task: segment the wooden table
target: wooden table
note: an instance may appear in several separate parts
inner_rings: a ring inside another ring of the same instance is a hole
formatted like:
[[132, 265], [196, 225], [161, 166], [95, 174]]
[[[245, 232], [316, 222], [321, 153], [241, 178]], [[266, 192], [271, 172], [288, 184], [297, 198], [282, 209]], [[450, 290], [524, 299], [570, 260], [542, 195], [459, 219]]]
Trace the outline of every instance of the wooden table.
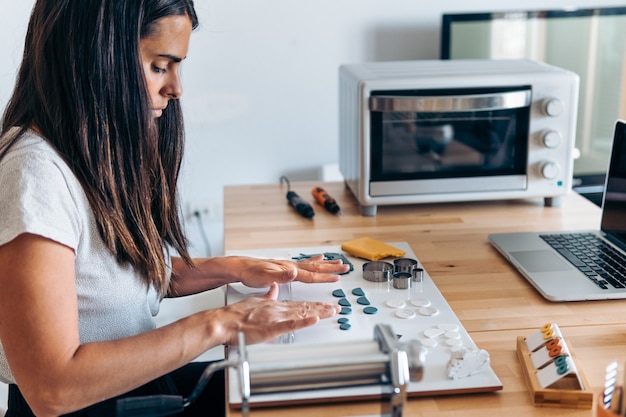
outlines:
[[[224, 193], [225, 251], [249, 249], [338, 245], [345, 241], [364, 236], [387, 242], [407, 241], [476, 344], [490, 353], [493, 368], [504, 385], [503, 391], [492, 393], [410, 399], [405, 410], [406, 416], [480, 416], [505, 414], [510, 416], [592, 416], [592, 410], [554, 409], [533, 406], [516, 355], [516, 337], [529, 335], [548, 322], [557, 323], [575, 351], [579, 366], [595, 392], [600, 392], [606, 364], [612, 359], [626, 360], [626, 301], [607, 301], [555, 303], [546, 300], [488, 243], [487, 234], [511, 231], [538, 231], [599, 228], [600, 208], [575, 193], [565, 196], [561, 207], [545, 207], [542, 199], [387, 206], [379, 206], [377, 217], [361, 217], [357, 201], [341, 182], [319, 184], [300, 182], [291, 184], [291, 189], [312, 203], [310, 191], [314, 185], [322, 185], [337, 201], [343, 213], [336, 217], [315, 204], [316, 214], [312, 221], [298, 215], [285, 199], [286, 189], [279, 184], [226, 187]], [[252, 416], [350, 416], [375, 414], [376, 402], [348, 402], [339, 404], [278, 407], [269, 409], [253, 408]], [[237, 410], [230, 410], [230, 415], [238, 415]]]

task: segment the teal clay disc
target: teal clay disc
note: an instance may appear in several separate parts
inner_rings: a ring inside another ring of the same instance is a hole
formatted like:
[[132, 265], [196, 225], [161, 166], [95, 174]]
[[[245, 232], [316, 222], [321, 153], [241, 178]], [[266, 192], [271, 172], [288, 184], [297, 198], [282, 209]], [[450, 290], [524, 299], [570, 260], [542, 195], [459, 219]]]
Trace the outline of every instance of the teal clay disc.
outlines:
[[363, 313], [372, 315], [377, 313], [378, 309], [375, 307], [366, 307], [363, 309]]
[[352, 309], [348, 307], [342, 307], [340, 313], [338, 314], [346, 315], [350, 315], [352, 313]]
[[357, 303], [361, 305], [368, 305], [372, 304], [370, 302], [366, 297], [362, 296], [357, 299]]
[[344, 323], [340, 325], [340, 329], [343, 330], [350, 330], [351, 328], [351, 324], [347, 323]]
[[338, 303], [340, 306], [349, 307], [351, 306], [351, 303], [345, 298], [341, 298], [338, 302]]
[[336, 321], [340, 324], [348, 323], [349, 321], [349, 319], [347, 318], [340, 318]]
[[355, 288], [352, 290], [352, 294], [356, 296], [363, 296], [365, 295], [364, 291], [360, 288]]
[[332, 295], [336, 297], [341, 298], [345, 297], [346, 295], [342, 289], [337, 289], [332, 292]]

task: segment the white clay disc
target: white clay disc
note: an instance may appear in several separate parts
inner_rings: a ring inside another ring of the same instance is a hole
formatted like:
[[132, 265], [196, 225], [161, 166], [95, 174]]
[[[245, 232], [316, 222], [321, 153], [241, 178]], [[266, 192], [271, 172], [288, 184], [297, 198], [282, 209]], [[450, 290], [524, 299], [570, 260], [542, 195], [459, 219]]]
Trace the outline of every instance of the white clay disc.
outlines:
[[436, 347], [438, 343], [437, 342], [435, 339], [429, 338], [427, 339], [420, 339], [420, 343], [425, 347]]
[[462, 344], [461, 340], [459, 339], [446, 339], [445, 343], [449, 346], [461, 346]]
[[385, 302], [385, 303], [388, 307], [393, 308], [404, 308], [406, 304], [405, 303], [403, 300], [399, 299], [390, 299]]
[[418, 311], [421, 315], [428, 316], [433, 316], [438, 314], [439, 312], [439, 310], [435, 307], [429, 306], [427, 307], [423, 307], [418, 310]]
[[430, 328], [432, 329], [428, 329], [423, 332], [426, 337], [430, 338], [437, 337], [443, 334], [444, 334], [444, 330], [439, 329], [435, 328]]
[[437, 328], [441, 329], [445, 331], [456, 331], [460, 328], [455, 324], [450, 324], [442, 323], [444, 324], [439, 324], [438, 323]]
[[398, 310], [394, 313], [396, 317], [403, 319], [410, 319], [415, 317], [417, 315], [412, 310], [406, 309], [401, 309], [403, 310]]
[[425, 307], [430, 306], [431, 303], [430, 300], [429, 300], [425, 298], [414, 298], [410, 300], [410, 304], [416, 307]]

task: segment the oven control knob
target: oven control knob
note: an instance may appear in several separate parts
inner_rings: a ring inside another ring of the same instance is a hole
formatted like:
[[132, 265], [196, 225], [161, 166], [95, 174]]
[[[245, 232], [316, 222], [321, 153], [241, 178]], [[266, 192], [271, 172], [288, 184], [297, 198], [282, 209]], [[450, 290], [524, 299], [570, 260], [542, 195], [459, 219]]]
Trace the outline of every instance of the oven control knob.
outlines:
[[562, 113], [563, 109], [563, 104], [560, 99], [551, 98], [543, 100], [543, 110], [545, 114], [551, 117], [557, 117]]
[[561, 136], [559, 132], [552, 130], [547, 130], [543, 132], [542, 133], [542, 141], [544, 146], [551, 149], [555, 148], [559, 146], [561, 142]]
[[560, 169], [558, 163], [551, 161], [545, 161], [540, 164], [540, 170], [541, 174], [545, 179], [552, 180], [556, 178], [559, 174]]

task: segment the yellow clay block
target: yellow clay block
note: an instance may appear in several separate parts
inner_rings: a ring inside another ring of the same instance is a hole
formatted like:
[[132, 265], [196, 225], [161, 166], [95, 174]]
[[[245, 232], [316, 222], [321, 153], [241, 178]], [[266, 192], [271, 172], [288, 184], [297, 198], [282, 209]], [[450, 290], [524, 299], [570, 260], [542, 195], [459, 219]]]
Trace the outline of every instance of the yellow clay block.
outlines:
[[341, 245], [341, 249], [353, 256], [366, 259], [373, 261], [388, 257], [400, 257], [405, 255], [405, 252], [395, 247], [368, 237], [360, 238], [345, 242]]

